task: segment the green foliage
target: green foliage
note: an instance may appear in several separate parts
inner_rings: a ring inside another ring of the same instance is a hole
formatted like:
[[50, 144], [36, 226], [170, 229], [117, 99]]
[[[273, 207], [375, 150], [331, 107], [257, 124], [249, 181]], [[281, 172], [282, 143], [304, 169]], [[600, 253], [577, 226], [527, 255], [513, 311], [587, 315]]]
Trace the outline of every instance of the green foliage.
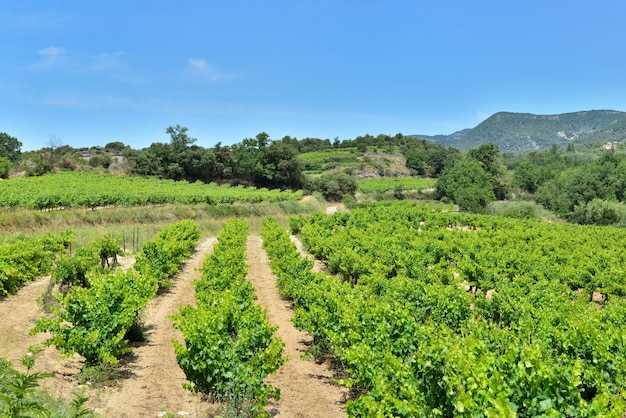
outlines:
[[577, 205], [569, 218], [570, 221], [580, 224], [595, 225], [612, 225], [626, 222], [626, 204], [619, 202], [615, 202], [599, 199], [595, 199], [591, 201]]
[[166, 129], [166, 133], [170, 136], [170, 143], [174, 148], [178, 149], [187, 147], [195, 143], [198, 139], [190, 138], [187, 134], [188, 128], [178, 125], [174, 126], [170, 126]]
[[43, 209], [65, 207], [86, 207], [93, 208], [110, 205], [129, 206], [170, 203], [206, 203], [213, 204], [243, 202], [274, 202], [288, 200], [299, 200], [302, 196], [302, 192], [247, 188], [242, 186], [232, 187], [225, 185], [179, 182], [149, 178], [118, 176], [88, 172], [64, 172], [47, 176], [12, 179], [0, 182], [0, 207], [22, 207], [36, 209]]
[[89, 165], [93, 167], [97, 167], [100, 166], [104, 168], [109, 168], [109, 167], [113, 161], [111, 154], [107, 153], [106, 154], [93, 156], [89, 159]]
[[358, 190], [365, 194], [369, 193], [384, 192], [397, 189], [404, 190], [420, 190], [434, 187], [436, 183], [435, 179], [415, 177], [395, 177], [393, 178], [388, 178], [366, 179], [357, 180]]
[[182, 331], [185, 341], [184, 345], [173, 341], [178, 362], [192, 385], [185, 386], [190, 390], [210, 395], [220, 401], [228, 402], [230, 406], [247, 416], [268, 416], [263, 410], [270, 397], [279, 398], [280, 390], [262, 382], [265, 376], [276, 371], [286, 360], [282, 355], [284, 344], [273, 335], [276, 328], [269, 325], [265, 311], [255, 303], [254, 289], [246, 279], [245, 248], [248, 227], [244, 220], [229, 220], [225, 224], [213, 253], [205, 259], [200, 280], [196, 285], [196, 307], [186, 306], [180, 308], [180, 313], [174, 316], [174, 326]]
[[0, 297], [5, 296], [16, 291], [20, 285], [41, 276], [49, 273], [56, 256], [63, 251], [65, 242], [64, 235], [55, 235], [49, 234], [41, 237], [37, 237], [18, 239], [11, 239], [6, 241], [0, 245]]
[[326, 200], [336, 202], [341, 201], [344, 195], [354, 195], [358, 187], [356, 179], [350, 175], [340, 172], [330, 174], [325, 174], [312, 180], [310, 186], [311, 191], [323, 193], [321, 194]]
[[[626, 311], [622, 243], [626, 236], [623, 230], [443, 212], [432, 205], [397, 202], [393, 204], [371, 204], [346, 214], [314, 214], [299, 229], [308, 250], [341, 276], [358, 278], [342, 283], [335, 277], [310, 272], [311, 262], [300, 257], [284, 230], [274, 221], [264, 221], [263, 241], [283, 295], [293, 300], [296, 311], [294, 322], [312, 334], [317, 345], [330, 348], [350, 375], [342, 383], [361, 390], [365, 395], [347, 404], [348, 416], [522, 416], [621, 416], [626, 408], [626, 362], [623, 315]], [[606, 296], [600, 306], [589, 297], [595, 290]]]
[[554, 221], [558, 219], [554, 214], [548, 211], [540, 205], [533, 202], [525, 201], [498, 201], [496, 202], [492, 202], [487, 206], [486, 210], [488, 214], [493, 215], [521, 219], [540, 219]]
[[[584, 220], [587, 215], [581, 215], [586, 205], [595, 199], [623, 202], [626, 196], [626, 157], [610, 152], [605, 152], [600, 158], [592, 162], [567, 169], [561, 172], [554, 178], [547, 181], [538, 188], [535, 195], [538, 202], [562, 216], [574, 220]], [[595, 208], [600, 208], [596, 203]], [[607, 212], [607, 216], [612, 216]], [[593, 219], [593, 216], [587, 218]]]
[[0, 179], [8, 179], [12, 168], [12, 164], [10, 160], [6, 157], [0, 157]]
[[458, 163], [451, 168], [444, 171], [437, 181], [436, 188], [436, 194], [439, 199], [446, 197], [459, 205], [462, 210], [478, 213], [484, 212], [486, 205], [496, 198], [492, 188], [492, 179], [489, 173], [484, 170], [479, 162], [472, 160], [465, 160]]
[[152, 241], [145, 243], [140, 254], [136, 257], [136, 261], [134, 266], [135, 270], [144, 275], [155, 279], [161, 287], [166, 287], [170, 284], [168, 279], [178, 271], [181, 261], [189, 256], [200, 236], [200, 230], [199, 226], [196, 222], [189, 220], [183, 220], [166, 228], [160, 232], [156, 238]]
[[501, 173], [500, 164], [498, 160], [499, 152], [498, 146], [490, 143], [480, 145], [480, 147], [474, 149], [470, 149], [468, 153], [468, 158], [479, 162], [482, 168], [493, 177], [498, 177]]
[[137, 260], [135, 270], [110, 272], [104, 269], [99, 262], [99, 256], [119, 253], [119, 241], [110, 237], [99, 237], [85, 250], [76, 254], [73, 259], [63, 260], [58, 275], [58, 280], [76, 281], [85, 280], [80, 286], [72, 286], [65, 294], [61, 293], [56, 296], [61, 308], [55, 310], [56, 317], [51, 318], [41, 318], [31, 333], [49, 331], [53, 336], [45, 344], [53, 344], [64, 354], [78, 353], [84, 357], [88, 365], [100, 364], [116, 364], [122, 356], [133, 350], [128, 344], [131, 333], [138, 327], [138, 314], [154, 296], [160, 286], [168, 282], [169, 277], [177, 272], [180, 262], [189, 255], [200, 234], [199, 226], [194, 221], [184, 220], [170, 226], [161, 231], [155, 240], [147, 242]]
[[360, 161], [359, 155], [348, 150], [327, 150], [325, 151], [317, 151], [298, 154], [298, 158], [302, 165], [303, 170], [311, 172], [319, 172], [319, 173], [339, 167], [354, 166], [358, 165]]
[[0, 157], [5, 157], [10, 161], [14, 163], [18, 162], [21, 157], [21, 151], [20, 151], [22, 144], [17, 138], [11, 136], [4, 132], [0, 132]]
[[527, 161], [521, 161], [515, 168], [513, 176], [513, 181], [516, 186], [530, 193], [534, 193], [539, 185], [540, 181], [540, 175], [539, 168], [535, 165]]
[[66, 294], [72, 286], [90, 287], [87, 275], [89, 271], [99, 271], [98, 266], [98, 262], [103, 270], [107, 266], [111, 266], [109, 260], [112, 259], [112, 264], [115, 264], [117, 260], [117, 255], [124, 255], [120, 245], [121, 238], [108, 235], [104, 235], [94, 239], [90, 245], [79, 249], [74, 256], [64, 256], [57, 260], [55, 268], [53, 272], [53, 281], [58, 284], [61, 292]]
[[74, 287], [64, 296], [59, 296], [58, 301], [63, 308], [55, 311], [56, 317], [51, 319], [43, 318], [39, 320], [34, 332], [50, 331], [53, 337], [46, 344], [53, 344], [64, 354], [80, 353], [88, 364], [104, 363], [116, 364], [119, 358], [133, 350], [127, 344], [126, 334], [133, 324], [138, 313], [153, 296], [156, 292], [157, 286], [156, 281], [132, 271], [126, 272], [117, 272], [110, 274], [93, 272], [88, 276], [89, 288]]
[[49, 374], [32, 372], [36, 354], [36, 350], [27, 352], [21, 359], [21, 363], [26, 369], [25, 373], [20, 372], [13, 368], [8, 360], [0, 359], [0, 416], [8, 418], [37, 417], [50, 417], [67, 418], [90, 417], [94, 416], [93, 412], [84, 406], [88, 399], [79, 391], [73, 392], [73, 399], [70, 404], [62, 404], [56, 402], [39, 387], [39, 381], [51, 376]]
[[75, 256], [64, 256], [57, 260], [52, 276], [54, 283], [58, 284], [61, 292], [66, 293], [71, 287], [75, 286], [88, 287], [89, 283], [87, 279], [87, 272], [95, 267], [98, 261], [97, 257], [92, 251], [80, 249]]

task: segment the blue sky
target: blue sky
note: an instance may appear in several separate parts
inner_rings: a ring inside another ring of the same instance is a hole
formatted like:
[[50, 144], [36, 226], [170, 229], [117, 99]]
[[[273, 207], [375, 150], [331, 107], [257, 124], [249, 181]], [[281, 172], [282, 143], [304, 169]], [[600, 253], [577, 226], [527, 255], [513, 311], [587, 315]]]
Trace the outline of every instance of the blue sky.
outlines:
[[446, 134], [475, 126], [496, 111], [552, 114], [595, 109], [626, 110], [626, 4], [623, 0], [427, 1], [280, 0], [263, 2], [250, 0], [212, 1], [111, 0], [104, 2], [71, 0], [53, 1], [0, 1], [0, 131], [16, 137], [23, 143], [22, 151], [43, 148], [52, 136], [64, 144], [79, 147], [121, 141], [137, 149], [169, 140], [164, 129], [175, 124], [186, 126], [199, 145], [231, 144], [265, 131], [275, 140], [284, 136], [350, 139], [363, 134]]

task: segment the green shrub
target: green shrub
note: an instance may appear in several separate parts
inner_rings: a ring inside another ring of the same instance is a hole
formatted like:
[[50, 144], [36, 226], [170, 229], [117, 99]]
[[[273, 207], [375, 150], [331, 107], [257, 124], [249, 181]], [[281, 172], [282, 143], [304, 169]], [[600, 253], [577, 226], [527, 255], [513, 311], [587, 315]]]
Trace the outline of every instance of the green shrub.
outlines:
[[354, 196], [358, 188], [358, 186], [355, 178], [342, 172], [338, 172], [336, 173], [323, 175], [311, 181], [310, 186], [311, 191], [320, 191], [325, 200], [335, 202], [340, 202], [344, 195], [349, 195]]

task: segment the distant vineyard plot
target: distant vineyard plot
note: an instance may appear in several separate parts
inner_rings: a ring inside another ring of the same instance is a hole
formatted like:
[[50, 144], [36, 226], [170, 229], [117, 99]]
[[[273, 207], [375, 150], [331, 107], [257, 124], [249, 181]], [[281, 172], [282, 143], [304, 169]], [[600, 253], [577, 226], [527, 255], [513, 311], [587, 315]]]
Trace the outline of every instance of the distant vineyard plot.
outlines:
[[358, 180], [357, 182], [359, 190], [363, 193], [376, 193], [378, 192], [383, 193], [387, 191], [398, 189], [403, 190], [421, 190], [431, 188], [435, 186], [437, 180], [429, 178], [409, 177], [397, 177], [393, 178], [383, 178]]
[[108, 174], [66, 172], [38, 177], [17, 178], [0, 182], [0, 207], [21, 207], [35, 209], [97, 207], [113, 205], [118, 206], [131, 206], [151, 204], [180, 203], [190, 204], [195, 203], [204, 203], [213, 204], [243, 202], [269, 202], [301, 199], [302, 192], [285, 191], [251, 187], [208, 184], [199, 182], [189, 183], [184, 181], [162, 180], [150, 178], [123, 176], [113, 176]]

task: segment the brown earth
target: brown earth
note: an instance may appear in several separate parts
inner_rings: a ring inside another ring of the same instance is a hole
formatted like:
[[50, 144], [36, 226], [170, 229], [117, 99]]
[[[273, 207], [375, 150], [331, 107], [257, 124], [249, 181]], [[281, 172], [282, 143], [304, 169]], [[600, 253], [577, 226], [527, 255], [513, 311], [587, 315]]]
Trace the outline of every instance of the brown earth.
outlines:
[[183, 343], [182, 333], [173, 327], [173, 320], [169, 317], [178, 312], [178, 305], [195, 304], [194, 296], [195, 290], [192, 281], [200, 278], [199, 270], [207, 254], [211, 251], [216, 239], [212, 238], [205, 241], [197, 247], [196, 251], [183, 265], [180, 273], [174, 278], [172, 287], [165, 292], [156, 296], [146, 307], [142, 317], [146, 332], [146, 342], [135, 346], [131, 358], [123, 364], [124, 374], [129, 376], [122, 381], [119, 387], [102, 391], [92, 405], [97, 412], [107, 417], [155, 417], [160, 412], [169, 412], [177, 414], [187, 413], [192, 416], [208, 416], [215, 410], [215, 406], [202, 401], [200, 395], [192, 393], [181, 386], [186, 380], [184, 373], [177, 363], [171, 341], [175, 339]]
[[285, 354], [289, 360], [273, 375], [267, 377], [266, 382], [281, 389], [281, 399], [270, 404], [267, 409], [275, 416], [289, 417], [328, 418], [346, 416], [344, 405], [349, 391], [332, 383], [333, 373], [329, 364], [318, 364], [311, 360], [303, 360], [303, 356], [313, 340], [306, 332], [296, 330], [291, 321], [293, 313], [291, 303], [280, 296], [275, 285], [276, 278], [271, 271], [268, 258], [262, 247], [262, 238], [257, 235], [251, 235], [247, 240], [248, 278], [255, 289], [259, 304], [267, 309], [267, 314], [270, 324], [278, 326], [276, 334], [285, 344]]
[[[184, 265], [180, 274], [174, 279], [172, 288], [158, 295], [148, 304], [142, 316], [146, 330], [146, 342], [136, 345], [131, 356], [124, 360], [121, 368], [125, 377], [117, 386], [101, 389], [87, 387], [88, 405], [104, 417], [154, 417], [165, 412], [194, 417], [210, 417], [218, 413], [219, 407], [182, 388], [186, 378], [176, 362], [171, 339], [183, 340], [179, 331], [173, 328], [170, 316], [178, 311], [178, 305], [194, 304], [194, 288], [191, 282], [200, 276], [198, 269], [216, 241], [210, 238], [198, 246], [197, 250]], [[259, 304], [266, 307], [270, 323], [279, 327], [276, 334], [286, 344], [285, 353], [289, 359], [275, 374], [267, 378], [267, 382], [281, 389], [281, 400], [271, 402], [267, 409], [273, 416], [296, 417], [345, 417], [344, 405], [348, 390], [332, 383], [333, 373], [328, 364], [319, 364], [302, 358], [311, 342], [309, 334], [294, 329], [291, 319], [293, 313], [291, 305], [278, 294], [267, 256], [261, 246], [261, 236], [253, 235], [248, 238], [248, 277], [256, 290]], [[47, 290], [50, 284], [49, 276], [26, 285], [15, 295], [0, 301], [0, 358], [8, 359], [17, 367], [22, 370], [19, 360], [32, 344], [39, 344], [50, 336], [44, 334], [28, 335], [36, 320], [45, 314], [39, 299]], [[51, 373], [52, 377], [43, 381], [42, 386], [53, 396], [69, 399], [78, 387], [77, 377], [83, 363], [79, 355], [63, 358], [53, 346], [38, 353], [35, 370]], [[129, 268], [132, 263], [131, 259], [120, 259], [123, 268]]]

